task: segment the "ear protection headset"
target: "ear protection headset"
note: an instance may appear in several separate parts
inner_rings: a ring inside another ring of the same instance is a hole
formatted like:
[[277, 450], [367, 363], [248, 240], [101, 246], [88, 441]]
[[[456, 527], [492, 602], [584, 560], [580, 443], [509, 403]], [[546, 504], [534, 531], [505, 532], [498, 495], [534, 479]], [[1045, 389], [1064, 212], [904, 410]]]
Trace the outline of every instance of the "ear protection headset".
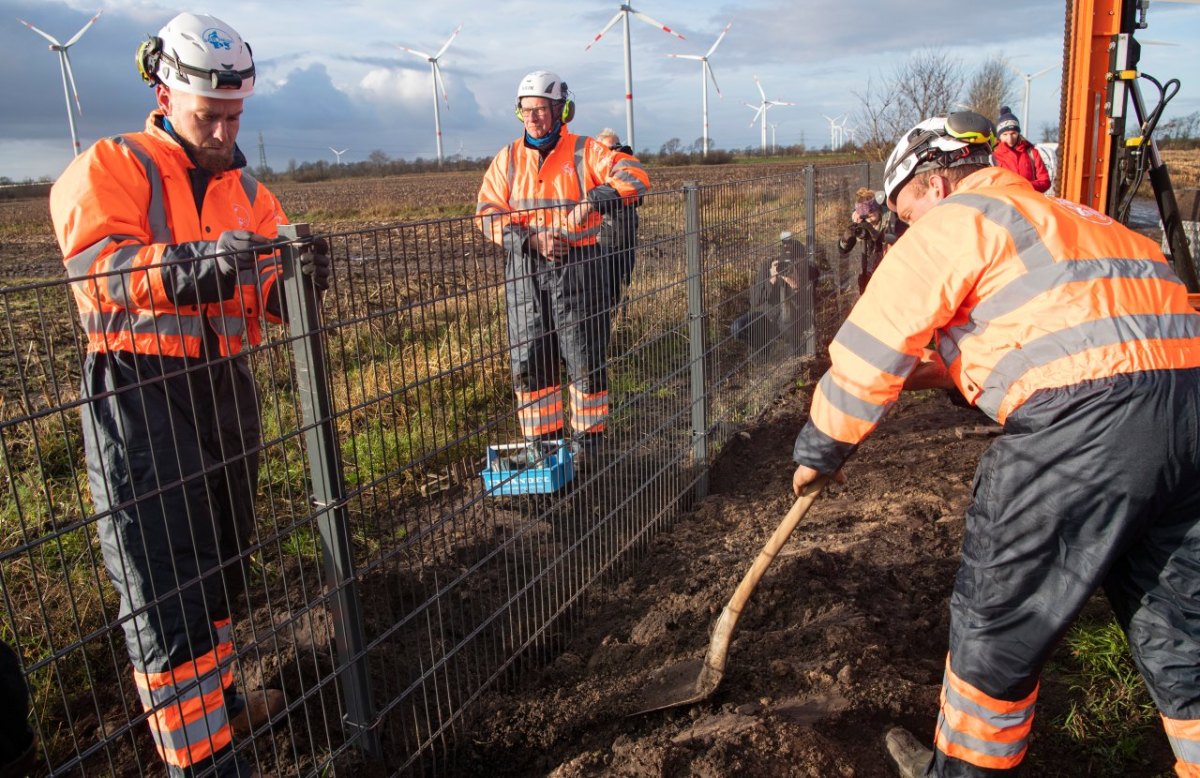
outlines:
[[[565, 81], [561, 83], [562, 94], [566, 95], [566, 100], [552, 101], [552, 104], [556, 102], [561, 104], [562, 108], [560, 114], [560, 118], [563, 124], [568, 124], [573, 120], [575, 113], [575, 105]], [[518, 121], [524, 122], [520, 103], [520, 98], [516, 100], [515, 115]]]
[[143, 81], [152, 87], [161, 82], [156, 73], [162, 53], [162, 39], [157, 36], [148, 36], [147, 40], [143, 41], [138, 47], [135, 55], [135, 59], [139, 74]]

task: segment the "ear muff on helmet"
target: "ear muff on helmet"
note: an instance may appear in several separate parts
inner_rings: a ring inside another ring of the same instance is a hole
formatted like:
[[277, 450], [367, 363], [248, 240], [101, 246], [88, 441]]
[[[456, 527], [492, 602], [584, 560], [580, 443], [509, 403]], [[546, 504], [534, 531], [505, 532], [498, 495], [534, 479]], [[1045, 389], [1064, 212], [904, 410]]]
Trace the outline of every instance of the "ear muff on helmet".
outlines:
[[160, 83], [157, 72], [162, 52], [162, 39], [156, 36], [148, 36], [148, 38], [139, 45], [135, 56], [135, 60], [139, 74], [143, 81], [152, 87]]

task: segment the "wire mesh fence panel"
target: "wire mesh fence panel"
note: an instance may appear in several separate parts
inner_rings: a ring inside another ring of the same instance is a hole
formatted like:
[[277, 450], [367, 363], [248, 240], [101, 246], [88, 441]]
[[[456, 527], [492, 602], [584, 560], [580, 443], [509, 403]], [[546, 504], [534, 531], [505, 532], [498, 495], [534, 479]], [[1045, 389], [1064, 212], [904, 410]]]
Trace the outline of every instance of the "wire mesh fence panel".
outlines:
[[[0, 507], [0, 638], [17, 648], [30, 690], [38, 774], [160, 774], [163, 758], [191, 760], [204, 771], [237, 760], [266, 774], [305, 774], [372, 763], [391, 773], [453, 771], [455, 747], [469, 736], [483, 696], [554, 658], [598, 587], [620, 580], [672, 518], [704, 494], [707, 468], [741, 425], [756, 418], [829, 338], [855, 297], [852, 257], [839, 256], [837, 238], [867, 170], [854, 164], [650, 193], [636, 210], [636, 245], [619, 242], [620, 222], [605, 225], [601, 244], [556, 262], [505, 253], [476, 216], [326, 234], [335, 273], [323, 295], [302, 275], [303, 227], [288, 228], [278, 258], [261, 261], [256, 280], [242, 281], [242, 306], [209, 308], [179, 296], [135, 321], [117, 303], [149, 293], [152, 267], [1, 288], [0, 441], [6, 487]], [[258, 729], [235, 726], [244, 697], [261, 688], [281, 691]], [[200, 256], [178, 289], [193, 288], [214, 258]]]

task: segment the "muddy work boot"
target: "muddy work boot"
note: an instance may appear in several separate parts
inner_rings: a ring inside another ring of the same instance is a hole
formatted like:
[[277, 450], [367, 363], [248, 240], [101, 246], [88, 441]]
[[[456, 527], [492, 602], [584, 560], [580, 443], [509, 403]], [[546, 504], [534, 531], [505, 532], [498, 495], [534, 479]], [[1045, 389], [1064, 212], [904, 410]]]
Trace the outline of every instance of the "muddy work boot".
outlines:
[[241, 712], [230, 719], [230, 726], [235, 737], [244, 738], [263, 726], [286, 709], [286, 701], [283, 692], [277, 689], [263, 689], [246, 693], [244, 697], [244, 706]]
[[924, 746], [909, 732], [905, 729], [900, 727], [894, 727], [887, 732], [885, 738], [886, 747], [894, 762], [901, 778], [923, 778], [931, 774], [931, 769], [934, 755], [930, 749]]

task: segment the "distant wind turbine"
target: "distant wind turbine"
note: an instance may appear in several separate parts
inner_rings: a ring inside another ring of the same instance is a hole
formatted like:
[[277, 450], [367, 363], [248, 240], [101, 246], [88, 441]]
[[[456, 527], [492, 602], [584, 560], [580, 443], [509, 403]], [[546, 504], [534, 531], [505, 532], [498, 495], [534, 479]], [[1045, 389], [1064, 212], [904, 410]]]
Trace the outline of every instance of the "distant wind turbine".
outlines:
[[830, 123], [831, 139], [830, 150], [834, 151], [841, 146], [843, 141], [842, 136], [842, 125], [838, 123], [846, 120], [846, 114], [836, 119], [825, 115], [821, 115]]
[[703, 115], [702, 152], [705, 157], [709, 149], [709, 132], [707, 84], [710, 78], [718, 95], [722, 96], [710, 66], [709, 59], [723, 39], [731, 26], [732, 20], [722, 31], [705, 55], [669, 54], [665, 56], [674, 58], [698, 60], [702, 63], [702, 107]]
[[644, 22], [660, 29], [665, 32], [684, 40], [684, 36], [665, 25], [638, 11], [627, 4], [622, 4], [619, 11], [585, 48], [585, 51], [590, 49], [605, 33], [615, 25], [618, 20], [623, 20], [626, 115], [627, 120], [626, 131], [626, 143], [632, 148], [636, 149], [634, 134], [631, 53], [630, 44], [630, 13]]
[[767, 100], [759, 78], [755, 75], [754, 80], [762, 98], [760, 103], [757, 107], [748, 103], [744, 104], [751, 108], [756, 108], [756, 112], [754, 117], [750, 123], [751, 128], [761, 117], [761, 149], [765, 154], [767, 150], [767, 113], [770, 108], [778, 106], [792, 106], [796, 104], [790, 102], [775, 100]]
[[417, 50], [403, 46], [399, 47], [404, 51], [426, 59], [431, 64], [431, 78], [434, 110], [437, 160], [440, 168], [443, 161], [442, 132], [440, 122], [440, 109], [438, 97], [439, 88], [446, 103], [449, 108], [448, 97], [441, 74], [439, 61], [461, 29], [461, 23], [453, 32], [436, 55], [429, 55]]
[[1030, 84], [1032, 80], [1047, 73], [1056, 66], [1051, 66], [1032, 74], [1025, 74], [1005, 59], [1005, 64], [1025, 81], [1021, 122], [1021, 127], [1024, 132], [1030, 131], [1028, 123], [1028, 117], [1030, 90]]
[[332, 147], [329, 147], [330, 151], [333, 152], [336, 157], [336, 164], [339, 165], [341, 164], [341, 159], [342, 155], [350, 149], [337, 150]]
[[[73, 154], [77, 156], [81, 150], [77, 134], [75, 112], [83, 113], [68, 54], [69, 47], [75, 44], [97, 20], [104, 11], [100, 10], [71, 38], [65, 44], [61, 44], [57, 39], [27, 22], [18, 18], [21, 23], [50, 42], [49, 50], [58, 53], [65, 97], [73, 150]], [[72, 98], [76, 106], [72, 108]]]

